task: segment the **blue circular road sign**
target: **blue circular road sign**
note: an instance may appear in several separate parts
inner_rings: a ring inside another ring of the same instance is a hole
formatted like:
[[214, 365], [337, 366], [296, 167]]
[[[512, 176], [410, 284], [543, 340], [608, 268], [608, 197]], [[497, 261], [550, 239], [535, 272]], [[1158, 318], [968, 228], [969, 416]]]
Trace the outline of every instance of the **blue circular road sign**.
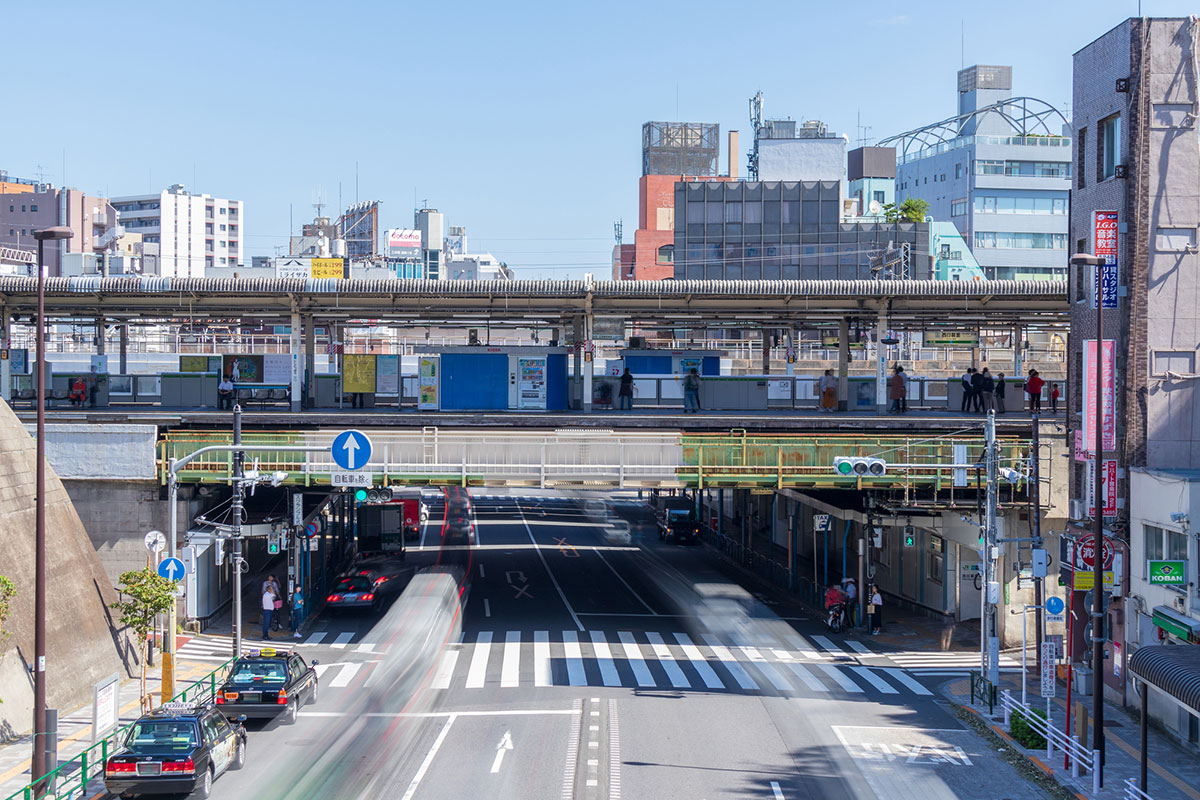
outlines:
[[367, 464], [370, 458], [372, 448], [370, 441], [366, 435], [356, 430], [347, 430], [338, 435], [333, 441], [331, 448], [331, 454], [336, 464], [344, 470], [358, 470]]
[[1058, 615], [1063, 613], [1065, 609], [1065, 605], [1064, 601], [1060, 596], [1048, 596], [1045, 602], [1045, 606], [1047, 613], [1054, 615]]
[[184, 576], [184, 565], [180, 559], [173, 557], [168, 557], [159, 562], [157, 569], [157, 573], [162, 577], [175, 582], [181, 580]]

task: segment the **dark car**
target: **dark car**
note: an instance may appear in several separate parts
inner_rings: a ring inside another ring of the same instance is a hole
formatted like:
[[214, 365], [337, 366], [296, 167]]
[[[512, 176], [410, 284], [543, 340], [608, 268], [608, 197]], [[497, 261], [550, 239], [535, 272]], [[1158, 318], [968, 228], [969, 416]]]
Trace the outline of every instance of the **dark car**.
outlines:
[[659, 524], [659, 538], [663, 540], [686, 544], [698, 542], [700, 537], [700, 529], [693, 502], [679, 498], [668, 498]]
[[119, 751], [105, 762], [105, 788], [112, 794], [127, 798], [136, 795], [189, 794], [208, 799], [215, 779], [229, 769], [240, 769], [246, 762], [246, 732], [240, 720], [229, 721], [211, 705], [171, 702], [143, 716], [131, 725]]
[[365, 559], [356, 564], [354, 568], [340, 577], [325, 600], [330, 611], [353, 609], [381, 610], [384, 604], [390, 601], [400, 594], [406, 582], [404, 570], [398, 560], [386, 559]]
[[272, 648], [264, 648], [237, 659], [231, 668], [228, 676], [216, 695], [216, 707], [228, 718], [272, 718], [282, 715], [288, 723], [294, 722], [301, 705], [315, 702], [318, 694], [318, 679], [314, 667], [319, 663], [315, 660], [308, 666], [298, 654]]

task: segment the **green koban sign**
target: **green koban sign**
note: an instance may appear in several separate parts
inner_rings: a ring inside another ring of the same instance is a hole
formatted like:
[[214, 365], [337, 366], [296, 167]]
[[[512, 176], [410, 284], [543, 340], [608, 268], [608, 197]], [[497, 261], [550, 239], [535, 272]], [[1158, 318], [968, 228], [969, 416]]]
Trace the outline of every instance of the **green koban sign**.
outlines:
[[1182, 584], [1186, 583], [1185, 569], [1186, 561], [1150, 560], [1149, 565], [1149, 583], [1154, 584]]

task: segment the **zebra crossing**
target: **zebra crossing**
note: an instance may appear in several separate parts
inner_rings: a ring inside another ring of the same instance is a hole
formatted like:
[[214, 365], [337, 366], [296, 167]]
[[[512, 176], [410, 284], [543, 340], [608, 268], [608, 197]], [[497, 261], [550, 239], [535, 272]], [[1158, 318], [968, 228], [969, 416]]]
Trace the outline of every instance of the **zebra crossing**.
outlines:
[[[978, 652], [949, 651], [906, 651], [888, 653], [887, 657], [905, 670], [914, 674], [933, 677], [966, 676], [973, 670], [978, 670], [980, 666], [980, 656]], [[1005, 655], [999, 655], [1000, 673], [1020, 673], [1021, 669], [1020, 659]]]
[[[210, 635], [202, 634], [191, 638], [177, 649], [176, 658], [185, 660], [223, 662], [232, 657], [232, 637], [228, 635]], [[243, 652], [266, 647], [288, 648], [294, 645], [295, 639], [281, 637], [270, 641], [254, 638], [243, 637]]]

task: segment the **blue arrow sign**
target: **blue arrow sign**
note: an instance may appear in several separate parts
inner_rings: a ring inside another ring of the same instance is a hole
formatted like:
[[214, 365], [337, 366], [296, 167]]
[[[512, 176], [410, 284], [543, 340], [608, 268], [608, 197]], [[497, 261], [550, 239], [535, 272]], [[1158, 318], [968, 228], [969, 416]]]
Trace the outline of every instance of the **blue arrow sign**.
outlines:
[[372, 449], [371, 443], [367, 436], [361, 432], [354, 430], [347, 430], [338, 435], [333, 441], [331, 448], [331, 454], [336, 464], [344, 470], [358, 470], [368, 463]]
[[183, 563], [180, 559], [173, 557], [169, 557], [162, 560], [158, 565], [157, 571], [160, 576], [174, 582], [181, 580], [185, 572]]
[[1059, 615], [1063, 613], [1065, 609], [1065, 605], [1064, 601], [1060, 596], [1048, 596], [1045, 602], [1045, 608], [1048, 614], [1053, 615]]

